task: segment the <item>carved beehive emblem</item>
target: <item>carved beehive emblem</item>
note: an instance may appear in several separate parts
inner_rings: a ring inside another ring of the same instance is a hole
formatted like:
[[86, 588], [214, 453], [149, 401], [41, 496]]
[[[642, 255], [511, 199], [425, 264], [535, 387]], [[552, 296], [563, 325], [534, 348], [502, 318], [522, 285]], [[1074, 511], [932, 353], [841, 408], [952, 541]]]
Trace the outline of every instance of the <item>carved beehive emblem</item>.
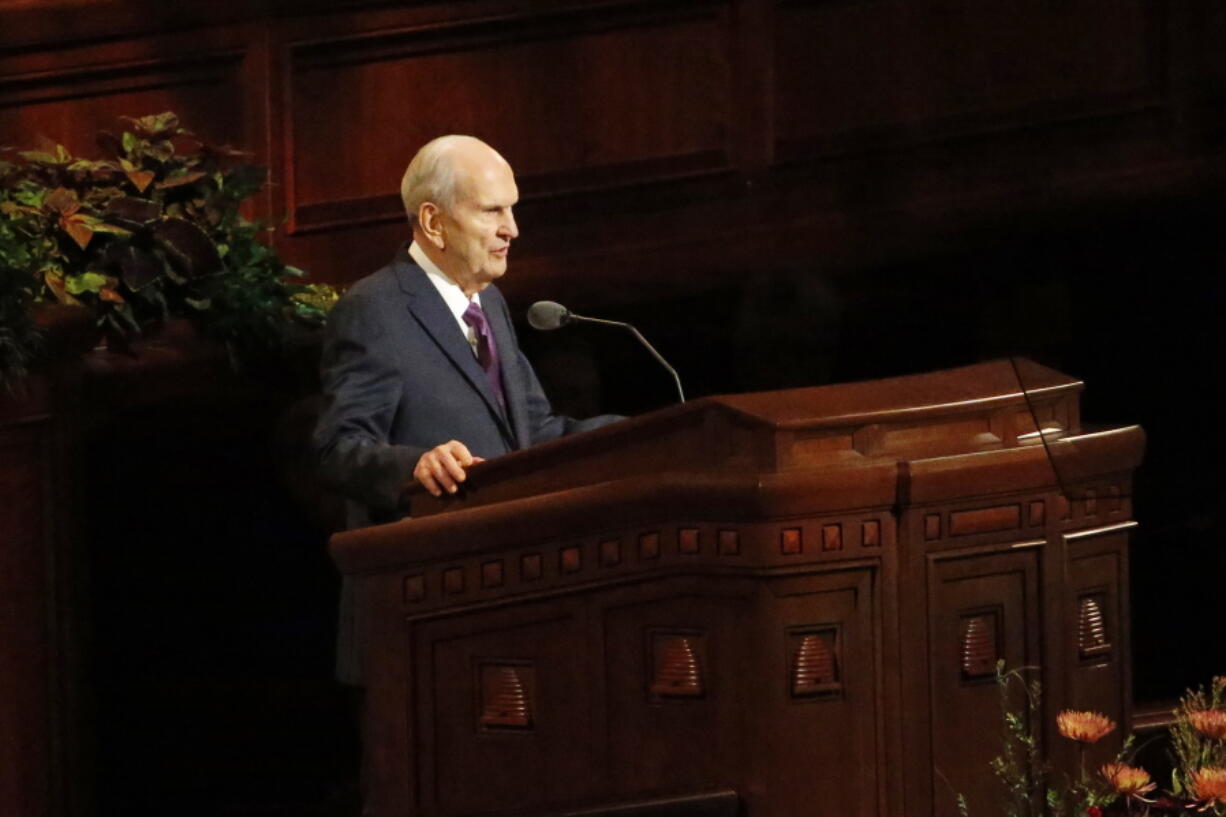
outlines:
[[801, 639], [793, 662], [792, 692], [798, 696], [809, 695], [829, 690], [838, 683], [838, 674], [836, 657], [830, 647], [822, 637], [816, 634], [806, 634]]
[[1079, 652], [1082, 658], [1089, 658], [1103, 655], [1109, 651], [1111, 646], [1108, 638], [1105, 618], [1100, 601], [1091, 595], [1080, 598], [1078, 622], [1078, 638]]
[[482, 691], [483, 703], [480, 720], [481, 726], [492, 727], [528, 728], [532, 723], [532, 713], [528, 694], [515, 666], [500, 666], [492, 668], [486, 676]]
[[651, 691], [655, 695], [670, 697], [701, 697], [705, 691], [701, 665], [689, 638], [678, 636], [667, 636], [660, 646]]
[[999, 657], [997, 644], [996, 617], [990, 614], [969, 616], [963, 620], [960, 655], [963, 677], [974, 678], [994, 675], [997, 662]]

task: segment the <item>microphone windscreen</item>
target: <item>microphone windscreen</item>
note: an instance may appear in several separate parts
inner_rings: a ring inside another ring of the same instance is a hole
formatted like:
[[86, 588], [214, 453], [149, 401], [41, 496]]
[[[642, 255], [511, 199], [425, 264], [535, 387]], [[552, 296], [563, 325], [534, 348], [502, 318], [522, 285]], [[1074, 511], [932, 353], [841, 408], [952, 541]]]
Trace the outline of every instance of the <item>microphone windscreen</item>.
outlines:
[[556, 329], [564, 325], [569, 321], [570, 313], [567, 308], [553, 301], [538, 301], [529, 308], [527, 315], [529, 325], [535, 329], [545, 331]]

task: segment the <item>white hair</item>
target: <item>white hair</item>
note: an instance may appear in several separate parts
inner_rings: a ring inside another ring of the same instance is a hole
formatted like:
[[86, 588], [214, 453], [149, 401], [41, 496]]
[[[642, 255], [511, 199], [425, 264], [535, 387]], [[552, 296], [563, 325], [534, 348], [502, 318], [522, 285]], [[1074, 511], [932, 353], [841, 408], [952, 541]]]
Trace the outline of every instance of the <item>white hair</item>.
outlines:
[[451, 155], [460, 142], [481, 141], [469, 136], [452, 134], [435, 138], [423, 146], [409, 163], [401, 182], [400, 193], [405, 210], [412, 228], [418, 228], [418, 214], [422, 203], [432, 202], [446, 212], [455, 206], [458, 196], [458, 176], [456, 164]]

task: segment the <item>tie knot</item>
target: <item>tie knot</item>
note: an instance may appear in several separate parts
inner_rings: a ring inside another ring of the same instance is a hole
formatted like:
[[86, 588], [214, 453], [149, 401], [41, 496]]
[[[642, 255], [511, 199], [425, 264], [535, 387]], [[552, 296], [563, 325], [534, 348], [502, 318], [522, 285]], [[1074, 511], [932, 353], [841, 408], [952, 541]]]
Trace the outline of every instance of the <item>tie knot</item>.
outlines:
[[484, 335], [487, 323], [485, 315], [479, 304], [471, 301], [463, 314], [464, 321], [480, 333]]

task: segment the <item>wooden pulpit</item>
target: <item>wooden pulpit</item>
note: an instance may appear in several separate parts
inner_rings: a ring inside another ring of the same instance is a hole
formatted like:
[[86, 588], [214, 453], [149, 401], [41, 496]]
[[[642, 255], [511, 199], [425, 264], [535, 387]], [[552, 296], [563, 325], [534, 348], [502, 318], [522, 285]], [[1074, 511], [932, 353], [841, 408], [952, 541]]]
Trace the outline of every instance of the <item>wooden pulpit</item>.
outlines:
[[964, 793], [976, 814], [999, 814], [1000, 792], [987, 763], [1001, 745], [996, 663], [1032, 668], [1045, 687], [1046, 710], [1033, 722], [1058, 759], [1064, 750], [1051, 735], [1055, 708], [1097, 709], [1126, 724], [1130, 702], [1127, 577], [1132, 475], [1145, 445], [1139, 427], [1083, 430], [1079, 414], [1081, 382], [1022, 359], [871, 382], [697, 400], [479, 465], [459, 498], [412, 497], [412, 519], [336, 535], [330, 547], [341, 570], [356, 582], [366, 651], [370, 804], [378, 817], [565, 813], [732, 791], [749, 817], [954, 815], [956, 793]]

